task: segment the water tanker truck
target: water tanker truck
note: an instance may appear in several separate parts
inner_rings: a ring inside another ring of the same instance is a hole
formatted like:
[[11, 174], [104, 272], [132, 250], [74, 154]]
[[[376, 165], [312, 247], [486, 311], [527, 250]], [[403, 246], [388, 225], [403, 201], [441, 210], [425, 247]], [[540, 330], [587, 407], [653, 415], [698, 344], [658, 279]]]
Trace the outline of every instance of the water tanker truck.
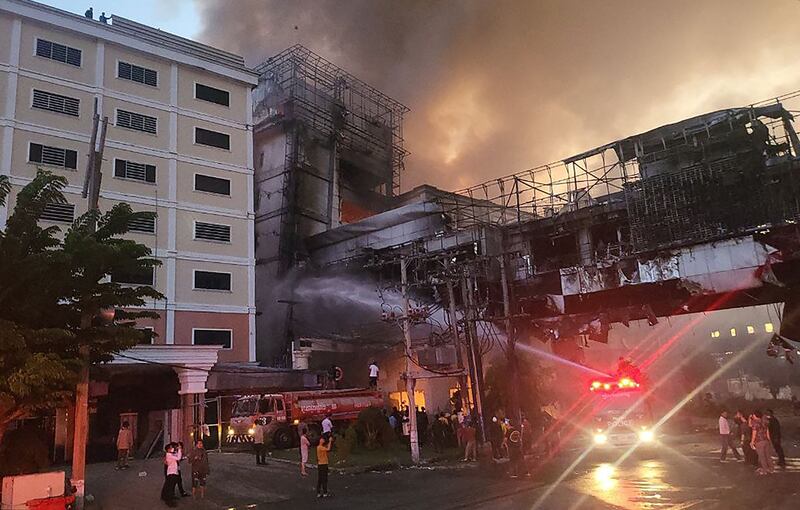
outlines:
[[242, 396], [235, 401], [227, 434], [229, 442], [236, 440], [251, 441], [257, 421], [266, 426], [265, 436], [275, 448], [288, 448], [296, 445], [299, 439], [298, 428], [307, 427], [308, 437], [312, 445], [316, 443], [321, 434], [321, 422], [329, 412], [334, 425], [334, 430], [340, 430], [357, 419], [360, 412], [367, 407], [383, 407], [384, 401], [380, 392], [363, 389], [332, 390], [296, 391]]

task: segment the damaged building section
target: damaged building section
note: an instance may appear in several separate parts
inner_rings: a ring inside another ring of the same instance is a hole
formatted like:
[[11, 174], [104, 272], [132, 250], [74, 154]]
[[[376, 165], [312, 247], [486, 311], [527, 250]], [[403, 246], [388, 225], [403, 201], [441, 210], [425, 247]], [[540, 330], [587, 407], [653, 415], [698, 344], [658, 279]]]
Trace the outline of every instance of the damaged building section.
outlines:
[[296, 267], [307, 260], [306, 238], [366, 218], [393, 207], [406, 152], [403, 146], [402, 123], [408, 108], [361, 81], [308, 49], [298, 45], [272, 57], [257, 67], [259, 82], [253, 94], [256, 275], [257, 330], [276, 336], [258, 342], [258, 359], [280, 365], [290, 365], [290, 340], [284, 340], [291, 331], [287, 319], [293, 296], [281, 283]]
[[800, 233], [795, 225], [800, 218], [800, 163], [792, 116], [780, 101], [765, 104], [715, 111], [619, 140], [558, 162], [450, 193], [424, 185], [393, 199], [396, 207], [368, 219], [312, 236], [307, 243], [311, 266], [380, 267], [380, 278], [397, 278], [397, 262], [403, 257], [414, 261], [417, 288], [431, 289], [417, 297], [432, 306], [449, 306], [445, 281], [466, 293], [455, 292], [459, 327], [467, 333], [471, 321], [485, 320], [495, 325], [500, 334], [581, 345], [589, 341], [607, 342], [609, 328], [642, 318], [655, 325], [659, 317], [716, 309], [785, 301], [798, 276]]

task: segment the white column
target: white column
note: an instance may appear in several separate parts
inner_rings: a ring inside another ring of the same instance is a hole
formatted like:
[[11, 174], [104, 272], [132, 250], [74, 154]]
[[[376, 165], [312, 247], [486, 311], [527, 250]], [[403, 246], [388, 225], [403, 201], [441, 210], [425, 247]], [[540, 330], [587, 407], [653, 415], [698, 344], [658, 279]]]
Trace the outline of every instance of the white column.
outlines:
[[177, 249], [176, 245], [177, 235], [177, 156], [178, 134], [177, 130], [178, 120], [177, 114], [178, 92], [178, 66], [174, 62], [170, 68], [169, 84], [170, 88], [169, 140], [168, 181], [167, 237], [167, 248], [165, 265], [167, 274], [166, 299], [167, 303], [166, 312], [166, 333], [165, 344], [175, 344], [175, 314], [177, 261], [176, 260]]
[[179, 394], [203, 394], [207, 392], [207, 388], [206, 385], [208, 377], [208, 370], [210, 370], [211, 366], [204, 367], [192, 368], [175, 368], [180, 384]]
[[[16, 109], [18, 78], [18, 72], [21, 38], [21, 20], [17, 18], [12, 21], [11, 34], [11, 44], [9, 50], [9, 62], [12, 70], [8, 74], [8, 88], [6, 93], [3, 117], [8, 119], [10, 125], [4, 126], [2, 130], [2, 137], [0, 137], [0, 175], [11, 175], [14, 123], [16, 116]], [[0, 229], [4, 229], [6, 224], [8, 212], [8, 205], [0, 206]]]
[[[98, 112], [102, 118], [103, 114], [104, 88], [105, 56], [105, 44], [102, 40], [97, 42], [95, 65], [95, 85], [97, 89], [95, 96], [98, 102]], [[114, 122], [114, 119], [110, 119], [111, 122]]]
[[250, 171], [247, 177], [247, 192], [248, 266], [248, 356], [250, 361], [256, 361], [256, 312], [255, 293], [256, 278], [255, 267], [255, 208], [254, 161], [253, 108], [252, 93], [246, 93], [246, 140], [247, 166]]

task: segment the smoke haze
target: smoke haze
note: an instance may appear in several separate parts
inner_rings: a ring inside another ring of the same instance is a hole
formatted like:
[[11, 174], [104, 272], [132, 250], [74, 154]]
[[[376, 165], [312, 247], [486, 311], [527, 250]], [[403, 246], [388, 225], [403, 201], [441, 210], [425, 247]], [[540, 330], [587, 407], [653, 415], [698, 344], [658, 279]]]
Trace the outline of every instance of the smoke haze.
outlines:
[[205, 23], [200, 40], [244, 55], [251, 66], [295, 43], [301, 43], [412, 108], [405, 121], [406, 146], [411, 152], [402, 181], [404, 191], [425, 182], [448, 189], [456, 189], [562, 158], [624, 136], [710, 110], [751, 103], [800, 88], [800, 67], [795, 64], [800, 44], [794, 25], [800, 13], [800, 0], [689, 0], [661, 1], [501, 0], [490, 1], [350, 0], [283, 1], [279, 0], [197, 0]]

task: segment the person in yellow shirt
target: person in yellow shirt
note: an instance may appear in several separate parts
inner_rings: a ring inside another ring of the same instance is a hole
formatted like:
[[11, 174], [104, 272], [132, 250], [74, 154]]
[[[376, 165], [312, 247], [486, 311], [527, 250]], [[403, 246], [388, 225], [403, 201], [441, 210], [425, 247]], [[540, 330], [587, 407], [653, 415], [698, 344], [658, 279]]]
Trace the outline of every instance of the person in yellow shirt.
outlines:
[[333, 436], [327, 437], [323, 436], [320, 440], [320, 442], [316, 449], [318, 469], [317, 492], [317, 497], [320, 498], [328, 497], [328, 475], [329, 453], [332, 448], [333, 440]]

